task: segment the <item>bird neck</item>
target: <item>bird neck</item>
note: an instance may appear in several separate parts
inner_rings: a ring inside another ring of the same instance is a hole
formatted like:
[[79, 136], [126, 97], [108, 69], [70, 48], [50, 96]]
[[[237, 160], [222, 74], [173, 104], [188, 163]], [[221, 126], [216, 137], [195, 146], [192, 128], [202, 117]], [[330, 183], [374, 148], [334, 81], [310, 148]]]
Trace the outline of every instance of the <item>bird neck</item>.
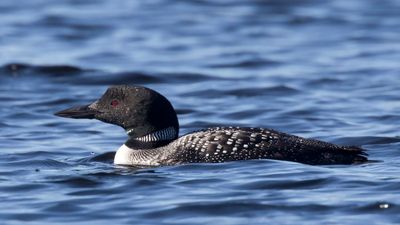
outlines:
[[178, 138], [178, 132], [176, 128], [172, 126], [166, 128], [155, 131], [138, 137], [132, 136], [129, 134], [133, 133], [133, 129], [131, 129], [127, 130], [127, 134], [129, 135], [129, 139], [126, 141], [125, 145], [130, 148], [133, 149], [147, 149], [159, 147], [163, 146], [168, 144], [174, 140]]

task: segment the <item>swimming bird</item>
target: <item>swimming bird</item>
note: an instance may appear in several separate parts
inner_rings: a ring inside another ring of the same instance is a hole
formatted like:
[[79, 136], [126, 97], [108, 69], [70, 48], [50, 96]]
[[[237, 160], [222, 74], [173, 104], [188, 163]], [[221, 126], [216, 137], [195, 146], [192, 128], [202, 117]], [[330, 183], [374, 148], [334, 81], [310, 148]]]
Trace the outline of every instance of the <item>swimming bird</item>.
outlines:
[[59, 117], [95, 119], [122, 127], [128, 135], [128, 139], [117, 151], [114, 158], [114, 164], [133, 166], [153, 166], [172, 165], [190, 163], [215, 163], [238, 160], [263, 159], [270, 159], [290, 161], [313, 165], [332, 164], [349, 164], [367, 162], [367, 155], [362, 148], [351, 146], [341, 146], [318, 140], [304, 138], [288, 134], [271, 129], [261, 128], [235, 127], [217, 127], [200, 130], [179, 137], [179, 124], [176, 112], [169, 100], [159, 93], [146, 87], [121, 85], [108, 88], [101, 98], [88, 105], [74, 107], [54, 113]]

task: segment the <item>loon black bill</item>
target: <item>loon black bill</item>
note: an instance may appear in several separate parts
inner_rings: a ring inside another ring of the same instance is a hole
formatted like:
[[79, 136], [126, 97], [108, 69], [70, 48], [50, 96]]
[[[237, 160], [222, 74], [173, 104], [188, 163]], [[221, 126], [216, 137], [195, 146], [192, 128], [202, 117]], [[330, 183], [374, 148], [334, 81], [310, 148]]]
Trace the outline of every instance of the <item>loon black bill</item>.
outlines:
[[91, 105], [85, 105], [83, 106], [77, 106], [60, 111], [55, 113], [54, 115], [62, 117], [80, 119], [94, 119], [95, 117], [96, 111], [92, 109], [89, 106]]

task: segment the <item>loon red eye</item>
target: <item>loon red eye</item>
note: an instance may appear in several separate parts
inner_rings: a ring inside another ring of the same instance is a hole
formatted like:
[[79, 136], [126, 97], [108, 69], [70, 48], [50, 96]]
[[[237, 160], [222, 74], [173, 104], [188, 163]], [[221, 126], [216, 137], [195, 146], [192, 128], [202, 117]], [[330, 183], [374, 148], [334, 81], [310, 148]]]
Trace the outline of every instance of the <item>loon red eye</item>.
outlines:
[[119, 101], [117, 100], [113, 100], [112, 99], [111, 104], [112, 107], [116, 107], [119, 103]]

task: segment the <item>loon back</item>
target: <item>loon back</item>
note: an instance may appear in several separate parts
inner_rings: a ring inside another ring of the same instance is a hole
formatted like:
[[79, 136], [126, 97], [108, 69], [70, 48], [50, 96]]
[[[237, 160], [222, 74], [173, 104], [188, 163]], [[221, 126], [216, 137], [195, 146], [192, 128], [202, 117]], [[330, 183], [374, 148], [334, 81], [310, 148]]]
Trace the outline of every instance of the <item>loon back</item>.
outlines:
[[315, 165], [320, 164], [348, 164], [365, 162], [367, 160], [366, 155], [361, 148], [353, 146], [341, 146], [317, 140], [309, 139], [287, 134], [270, 129], [256, 128], [224, 127], [216, 127], [194, 132], [183, 136], [172, 144], [177, 150], [177, 155], [172, 158], [178, 159], [180, 163], [189, 162], [207, 162], [212, 163], [238, 160], [261, 159], [271, 159], [291, 161]]
[[127, 86], [111, 86], [100, 99], [89, 105], [74, 107], [56, 113], [57, 116], [80, 119], [81, 118], [96, 119], [122, 127], [128, 135], [128, 139], [122, 147], [116, 153], [114, 163], [126, 165], [170, 165], [186, 163], [219, 162], [254, 159], [273, 159], [291, 161], [315, 165], [320, 164], [348, 164], [366, 162], [367, 158], [362, 148], [350, 146], [341, 146], [321, 141], [291, 135], [269, 129], [257, 128], [241, 128], [225, 127], [211, 128], [191, 133], [178, 138], [179, 125], [176, 113], [170, 102], [163, 96], [157, 92], [148, 88]]

